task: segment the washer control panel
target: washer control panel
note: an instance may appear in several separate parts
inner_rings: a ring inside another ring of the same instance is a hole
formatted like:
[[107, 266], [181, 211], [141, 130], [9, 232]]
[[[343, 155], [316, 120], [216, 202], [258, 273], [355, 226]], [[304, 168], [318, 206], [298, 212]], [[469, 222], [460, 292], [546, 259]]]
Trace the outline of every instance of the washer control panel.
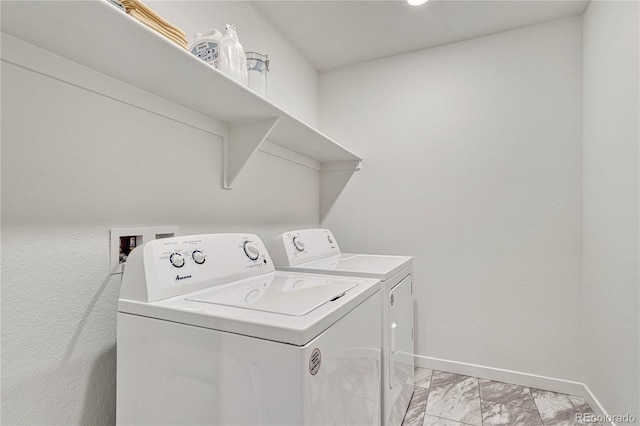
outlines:
[[255, 242], [248, 240], [243, 242], [243, 249], [245, 254], [249, 259], [254, 261], [258, 259], [260, 256], [260, 250], [258, 246]]
[[[260, 238], [252, 234], [206, 234], [153, 240], [134, 250], [127, 263], [123, 277], [123, 289], [127, 286], [146, 286], [146, 291], [133, 291], [134, 294], [148, 295], [148, 302], [192, 292], [202, 288], [225, 284], [237, 280], [275, 271], [274, 266], [265, 247]], [[134, 300], [139, 300], [141, 296], [132, 296]], [[135, 280], [147, 282], [136, 283]]]
[[329, 229], [306, 229], [286, 232], [276, 237], [271, 253], [275, 264], [279, 266], [295, 266], [307, 262], [335, 255], [339, 255], [341, 253], [335, 238]]
[[305, 245], [303, 239], [298, 235], [292, 237], [292, 241], [293, 245], [297, 251], [302, 252], [304, 252], [305, 248]]

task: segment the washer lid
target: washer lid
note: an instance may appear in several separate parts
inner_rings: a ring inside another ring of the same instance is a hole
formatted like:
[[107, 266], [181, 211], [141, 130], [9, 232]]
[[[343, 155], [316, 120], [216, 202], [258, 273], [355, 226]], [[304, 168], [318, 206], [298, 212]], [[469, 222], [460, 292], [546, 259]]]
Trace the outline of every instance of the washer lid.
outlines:
[[[217, 287], [213, 287], [151, 303], [120, 299], [118, 303], [119, 314], [129, 314], [178, 323], [301, 346], [311, 341], [346, 315], [357, 315], [359, 305], [379, 291], [380, 281], [375, 279], [282, 272], [277, 271], [256, 277], [241, 280]], [[235, 287], [244, 289], [231, 296]], [[228, 301], [233, 301], [234, 305], [227, 305]], [[343, 292], [344, 296], [334, 299]], [[309, 313], [295, 315], [305, 311]], [[304, 307], [297, 304], [304, 303]]]
[[281, 276], [270, 275], [262, 279], [254, 279], [247, 282], [212, 289], [212, 290], [189, 297], [186, 300], [247, 309], [265, 312], [297, 316], [303, 316], [323, 305], [342, 296], [349, 290], [356, 287], [357, 283], [325, 279], [321, 277]]

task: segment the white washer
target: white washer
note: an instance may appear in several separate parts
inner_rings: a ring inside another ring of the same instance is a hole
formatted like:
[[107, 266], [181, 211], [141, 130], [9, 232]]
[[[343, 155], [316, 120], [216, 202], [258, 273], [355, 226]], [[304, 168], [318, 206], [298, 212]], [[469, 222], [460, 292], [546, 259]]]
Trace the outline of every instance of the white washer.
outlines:
[[286, 232], [276, 237], [271, 254], [277, 270], [360, 277], [377, 278], [381, 280], [381, 295], [383, 315], [382, 328], [382, 351], [383, 355], [382, 386], [381, 390], [383, 403], [381, 416], [384, 425], [401, 425], [413, 393], [414, 379], [414, 327], [412, 277], [413, 257], [342, 253], [331, 231], [326, 229], [308, 229]]
[[211, 234], [154, 240], [134, 250], [128, 258], [123, 277], [117, 316], [117, 398], [116, 420], [118, 424], [297, 425], [374, 425], [380, 423], [380, 332], [370, 322], [380, 320], [379, 280], [283, 272], [277, 272], [261, 240], [253, 234]]

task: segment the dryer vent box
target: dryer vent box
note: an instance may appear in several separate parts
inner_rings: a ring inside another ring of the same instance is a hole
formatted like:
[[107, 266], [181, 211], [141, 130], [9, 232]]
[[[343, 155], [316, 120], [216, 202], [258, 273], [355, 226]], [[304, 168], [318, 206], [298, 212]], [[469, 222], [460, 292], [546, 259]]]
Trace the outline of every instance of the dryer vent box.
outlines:
[[111, 243], [110, 244], [110, 254], [111, 274], [117, 274], [122, 273], [127, 257], [133, 249], [151, 240], [179, 236], [179, 226], [159, 226], [157, 227], [133, 228], [112, 228], [110, 232]]

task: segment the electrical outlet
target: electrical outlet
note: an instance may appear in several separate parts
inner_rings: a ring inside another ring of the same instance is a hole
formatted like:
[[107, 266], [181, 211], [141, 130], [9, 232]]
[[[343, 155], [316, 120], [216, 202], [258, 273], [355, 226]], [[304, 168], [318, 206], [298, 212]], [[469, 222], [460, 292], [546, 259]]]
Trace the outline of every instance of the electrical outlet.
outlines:
[[179, 235], [179, 226], [158, 226], [156, 227], [134, 228], [111, 228], [110, 233], [111, 244], [110, 247], [110, 254], [111, 274], [117, 274], [122, 273], [127, 258], [133, 249], [151, 240], [157, 239], [174, 237]]

